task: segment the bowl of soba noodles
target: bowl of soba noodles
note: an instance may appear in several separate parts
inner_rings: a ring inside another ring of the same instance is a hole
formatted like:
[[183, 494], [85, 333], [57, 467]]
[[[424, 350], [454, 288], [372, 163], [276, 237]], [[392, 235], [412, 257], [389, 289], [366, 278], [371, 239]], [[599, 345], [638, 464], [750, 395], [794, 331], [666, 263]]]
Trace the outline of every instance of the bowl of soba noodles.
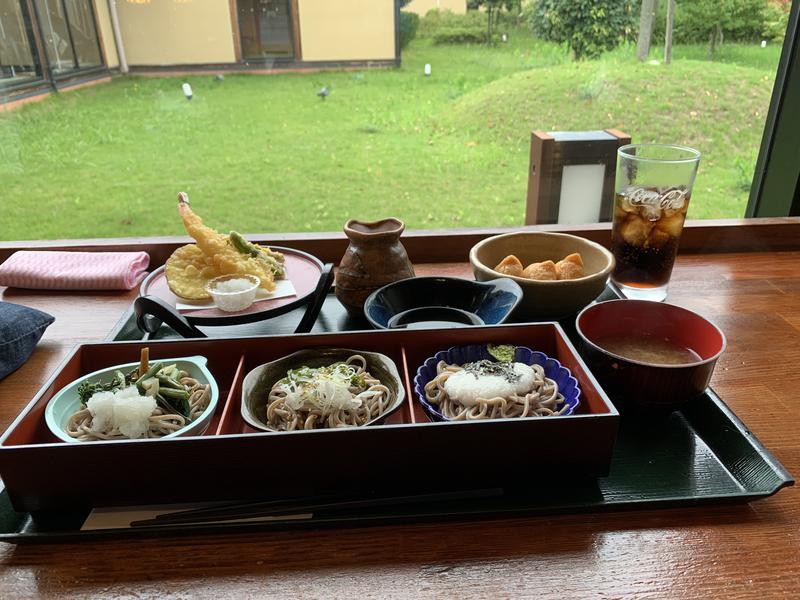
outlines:
[[118, 365], [91, 373], [73, 382], [58, 392], [49, 402], [45, 410], [45, 421], [51, 432], [59, 439], [68, 442], [112, 441], [169, 438], [203, 434], [208, 428], [219, 399], [219, 390], [216, 382], [207, 368], [207, 358], [199, 356], [149, 360], [146, 348], [139, 362]]
[[521, 346], [483, 344], [451, 347], [428, 358], [418, 370], [413, 383], [418, 399], [432, 421], [466, 421], [509, 418], [534, 418], [572, 415], [580, 403], [580, 390], [577, 380], [556, 360], [540, 352]]
[[258, 366], [246, 375], [242, 388], [241, 414], [247, 423], [257, 429], [274, 432], [334, 429], [381, 424], [402, 405], [406, 395], [397, 368], [391, 359], [379, 353], [338, 348], [314, 348], [299, 351], [277, 360]]

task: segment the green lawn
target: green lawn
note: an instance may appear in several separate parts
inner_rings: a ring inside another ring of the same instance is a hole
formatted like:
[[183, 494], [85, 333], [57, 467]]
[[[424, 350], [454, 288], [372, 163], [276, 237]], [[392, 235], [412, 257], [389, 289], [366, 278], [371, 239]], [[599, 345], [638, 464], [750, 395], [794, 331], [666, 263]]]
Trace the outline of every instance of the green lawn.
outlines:
[[[631, 47], [618, 50], [598, 61], [572, 64], [563, 49], [519, 34], [497, 47], [432, 46], [428, 40], [415, 40], [404, 54], [402, 69], [270, 76], [228, 75], [219, 83], [207, 75], [185, 78], [117, 78], [110, 84], [58, 95], [0, 118], [0, 240], [182, 234], [175, 207], [176, 192], [187, 190], [197, 211], [212, 225], [249, 232], [338, 230], [349, 217], [369, 219], [392, 215], [403, 218], [410, 228], [520, 225], [523, 221], [530, 130], [619, 128], [633, 135], [635, 140], [685, 143], [699, 148], [704, 155], [689, 216], [696, 218], [742, 216], [779, 56], [779, 47], [724, 45], [715, 62], [708, 62], [704, 47], [677, 47], [673, 66], [636, 63]], [[187, 103], [179, 87], [183, 81], [191, 82], [196, 98]], [[315, 94], [322, 85], [330, 86], [331, 96], [323, 102]], [[421, 75], [426, 61], [433, 65], [432, 78]]]

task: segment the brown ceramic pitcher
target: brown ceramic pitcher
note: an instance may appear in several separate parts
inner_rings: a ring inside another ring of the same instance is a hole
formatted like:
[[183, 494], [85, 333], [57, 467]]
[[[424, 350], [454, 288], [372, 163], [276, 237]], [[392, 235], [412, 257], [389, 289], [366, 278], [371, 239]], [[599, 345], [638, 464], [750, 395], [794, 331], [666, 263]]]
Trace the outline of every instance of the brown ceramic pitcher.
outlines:
[[336, 277], [335, 288], [336, 296], [349, 312], [354, 315], [362, 315], [365, 300], [376, 289], [398, 280], [414, 277], [415, 273], [404, 248], [400, 241], [400, 237], [404, 229], [404, 223], [395, 217], [372, 222], [364, 222], [351, 219], [344, 225], [344, 231], [350, 241], [349, 245], [340, 263]]

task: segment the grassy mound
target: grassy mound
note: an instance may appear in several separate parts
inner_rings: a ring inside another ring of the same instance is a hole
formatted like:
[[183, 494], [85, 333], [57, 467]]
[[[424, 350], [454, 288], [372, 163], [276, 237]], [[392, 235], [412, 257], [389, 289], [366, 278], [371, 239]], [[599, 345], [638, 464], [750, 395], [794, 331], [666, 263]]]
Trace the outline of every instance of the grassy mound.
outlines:
[[684, 60], [669, 66], [625, 62], [573, 63], [518, 73], [493, 82], [458, 99], [439, 124], [442, 132], [469, 131], [478, 142], [501, 145], [517, 156], [528, 149], [531, 130], [586, 130], [616, 128], [632, 135], [635, 142], [670, 142], [696, 147], [703, 155], [690, 211], [691, 218], [711, 218], [744, 214], [755, 159], [760, 142], [773, 81], [764, 71], [738, 65]]
[[[595, 62], [572, 64], [563, 48], [513, 31], [508, 43], [495, 46], [436, 46], [428, 39], [415, 39], [405, 52], [400, 69], [263, 76], [230, 73], [222, 82], [202, 74], [181, 78], [119, 77], [111, 83], [62, 94], [0, 116], [0, 240], [184, 234], [175, 206], [176, 191], [187, 191], [206, 222], [225, 231], [335, 231], [349, 218], [373, 220], [391, 215], [403, 219], [409, 228], [516, 226], [524, 222], [530, 129], [573, 130], [618, 127], [640, 141], [669, 141], [694, 145], [704, 153], [690, 212], [693, 217], [735, 217], [743, 214], [780, 48], [724, 44], [715, 63], [701, 60], [705, 47], [676, 46], [674, 64], [668, 67], [636, 63], [632, 47], [623, 47]], [[180, 89], [183, 82], [192, 83], [195, 98], [188, 103]], [[316, 95], [323, 85], [332, 91], [325, 101]], [[432, 63], [433, 75], [423, 75], [424, 64]]]

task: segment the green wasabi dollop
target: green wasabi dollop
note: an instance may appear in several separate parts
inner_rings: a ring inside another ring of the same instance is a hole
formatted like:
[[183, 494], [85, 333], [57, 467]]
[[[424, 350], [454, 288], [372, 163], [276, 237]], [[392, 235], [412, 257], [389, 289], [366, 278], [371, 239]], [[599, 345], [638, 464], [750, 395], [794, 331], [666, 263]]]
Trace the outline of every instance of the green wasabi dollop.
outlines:
[[513, 362], [516, 351], [516, 347], [512, 345], [501, 345], [487, 344], [487, 352], [498, 361], [501, 362]]

